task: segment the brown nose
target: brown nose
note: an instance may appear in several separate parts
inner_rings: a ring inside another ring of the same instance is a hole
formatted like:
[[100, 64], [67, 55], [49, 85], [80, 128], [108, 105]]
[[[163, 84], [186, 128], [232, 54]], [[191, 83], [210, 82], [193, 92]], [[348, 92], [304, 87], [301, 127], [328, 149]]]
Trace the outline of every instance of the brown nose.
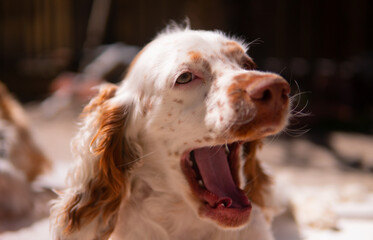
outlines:
[[236, 76], [234, 83], [228, 88], [228, 92], [232, 106], [235, 111], [237, 124], [232, 127], [232, 131], [235, 135], [247, 138], [250, 134], [250, 137], [264, 137], [278, 132], [284, 127], [287, 122], [289, 102], [290, 85], [280, 76], [270, 73], [264, 73], [252, 71], [252, 72]]
[[[289, 84], [285, 80], [278, 76], [273, 76], [273, 77], [261, 79], [253, 86], [248, 91], [249, 95], [253, 102], [257, 104], [261, 104], [269, 108], [277, 107], [287, 103], [289, 97], [290, 89]], [[272, 109], [267, 109], [270, 110]]]

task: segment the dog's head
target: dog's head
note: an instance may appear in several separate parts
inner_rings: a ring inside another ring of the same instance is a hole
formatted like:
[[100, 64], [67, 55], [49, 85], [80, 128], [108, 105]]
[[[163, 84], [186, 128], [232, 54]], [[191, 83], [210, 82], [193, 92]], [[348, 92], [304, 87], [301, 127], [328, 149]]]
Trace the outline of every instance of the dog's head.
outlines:
[[[188, 185], [188, 192], [181, 185], [177, 187], [187, 194], [187, 198], [195, 208], [201, 217], [210, 219], [224, 227], [237, 227], [247, 223], [251, 208], [251, 200], [262, 206], [264, 200], [262, 195], [265, 187], [269, 182], [269, 178], [262, 171], [255, 157], [256, 147], [262, 138], [280, 132], [287, 123], [289, 108], [289, 84], [279, 75], [255, 70], [256, 66], [252, 59], [246, 54], [248, 46], [241, 41], [232, 39], [218, 32], [178, 30], [162, 34], [152, 42], [137, 56], [120, 90], [127, 93], [129, 88], [140, 97], [141, 120], [143, 124], [139, 124], [139, 118], [135, 117], [132, 126], [139, 125], [146, 131], [146, 136], [152, 136], [155, 151], [163, 150], [172, 161], [177, 161], [180, 165], [184, 184]], [[181, 178], [174, 176], [172, 181]]]
[[[169, 178], [170, 185], [179, 191], [201, 218], [208, 219], [224, 227], [240, 227], [249, 221], [252, 201], [260, 206], [264, 204], [263, 191], [270, 181], [268, 176], [264, 174], [255, 156], [256, 149], [263, 137], [279, 133], [287, 123], [289, 108], [289, 84], [279, 75], [255, 70], [256, 66], [252, 59], [246, 54], [248, 47], [244, 42], [230, 38], [219, 32], [199, 31], [178, 28], [164, 32], [144, 48], [133, 61], [125, 78], [119, 87], [111, 86], [104, 88], [98, 96], [86, 107], [84, 123], [75, 141], [81, 160], [79, 167], [85, 171], [74, 175], [77, 188], [68, 192], [72, 196], [66, 203], [65, 214], [66, 229], [72, 231], [80, 226], [82, 219], [91, 219], [100, 215], [106, 225], [115, 221], [123, 194], [130, 195], [129, 184], [134, 163], [141, 158], [145, 166], [154, 153], [162, 158], [155, 160], [171, 174], [161, 175]], [[106, 227], [105, 233], [112, 231], [112, 227]], [[141, 171], [139, 166], [135, 171]]]

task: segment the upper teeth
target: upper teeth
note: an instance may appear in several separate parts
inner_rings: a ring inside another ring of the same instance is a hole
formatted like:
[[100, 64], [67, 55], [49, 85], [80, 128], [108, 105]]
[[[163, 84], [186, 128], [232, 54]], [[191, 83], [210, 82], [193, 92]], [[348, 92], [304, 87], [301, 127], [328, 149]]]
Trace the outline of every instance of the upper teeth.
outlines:
[[228, 153], [230, 152], [227, 144], [225, 144], [225, 148], [227, 154]]

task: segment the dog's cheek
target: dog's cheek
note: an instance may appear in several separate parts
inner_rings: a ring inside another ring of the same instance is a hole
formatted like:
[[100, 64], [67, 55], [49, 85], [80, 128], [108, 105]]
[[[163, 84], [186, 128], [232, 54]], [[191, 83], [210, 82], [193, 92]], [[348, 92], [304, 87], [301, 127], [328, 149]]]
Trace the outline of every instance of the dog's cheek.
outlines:
[[211, 94], [207, 101], [206, 106], [207, 111], [206, 112], [205, 120], [209, 133], [219, 135], [223, 133], [229, 127], [229, 123], [232, 122], [234, 115], [233, 109], [229, 106], [227, 96], [219, 92]]

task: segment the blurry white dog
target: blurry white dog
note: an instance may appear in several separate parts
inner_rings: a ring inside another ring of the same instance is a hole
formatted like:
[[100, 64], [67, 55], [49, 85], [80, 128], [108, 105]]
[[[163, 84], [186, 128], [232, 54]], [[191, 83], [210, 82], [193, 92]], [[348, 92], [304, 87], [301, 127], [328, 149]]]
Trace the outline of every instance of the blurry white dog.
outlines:
[[35, 144], [31, 137], [28, 126], [26, 115], [20, 104], [11, 96], [4, 85], [0, 82], [0, 194], [0, 221], [8, 221], [14, 218], [25, 217], [29, 212], [33, 210], [33, 195], [29, 184], [40, 174], [45, 170], [49, 168], [50, 163], [41, 151]]

